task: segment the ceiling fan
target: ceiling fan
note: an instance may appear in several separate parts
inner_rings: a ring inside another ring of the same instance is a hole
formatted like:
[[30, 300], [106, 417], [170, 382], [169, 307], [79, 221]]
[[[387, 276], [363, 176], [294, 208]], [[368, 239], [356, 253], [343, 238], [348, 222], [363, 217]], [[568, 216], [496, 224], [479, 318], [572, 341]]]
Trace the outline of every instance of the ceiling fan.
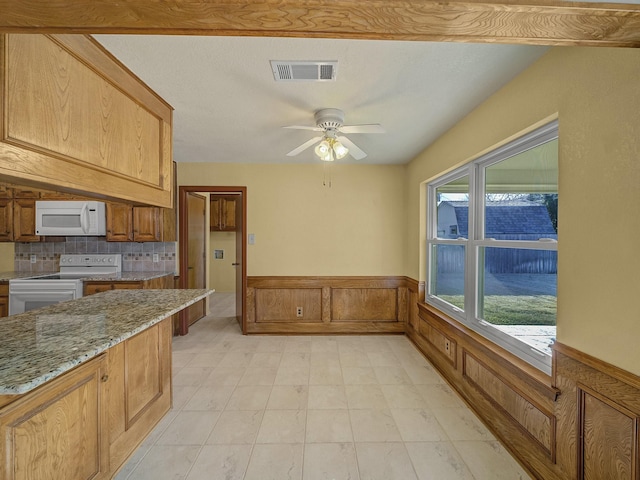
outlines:
[[342, 134], [385, 133], [384, 129], [378, 124], [344, 125], [344, 113], [341, 109], [327, 108], [316, 111], [314, 116], [316, 127], [296, 125], [283, 127], [283, 128], [309, 130], [324, 133], [320, 136], [314, 137], [288, 153], [287, 156], [294, 156], [317, 143], [314, 150], [317, 156], [326, 161], [332, 161], [343, 158], [348, 154], [357, 160], [364, 158], [368, 155], [350, 140]]

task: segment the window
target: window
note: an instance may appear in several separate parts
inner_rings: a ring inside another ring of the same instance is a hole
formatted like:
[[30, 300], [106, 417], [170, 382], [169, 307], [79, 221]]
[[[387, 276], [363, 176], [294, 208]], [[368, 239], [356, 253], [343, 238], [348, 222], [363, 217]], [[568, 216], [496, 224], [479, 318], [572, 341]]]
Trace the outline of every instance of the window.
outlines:
[[555, 339], [557, 292], [558, 188], [558, 125], [553, 122], [484, 156], [428, 184], [427, 278], [426, 301], [547, 373], [551, 370], [551, 344]]

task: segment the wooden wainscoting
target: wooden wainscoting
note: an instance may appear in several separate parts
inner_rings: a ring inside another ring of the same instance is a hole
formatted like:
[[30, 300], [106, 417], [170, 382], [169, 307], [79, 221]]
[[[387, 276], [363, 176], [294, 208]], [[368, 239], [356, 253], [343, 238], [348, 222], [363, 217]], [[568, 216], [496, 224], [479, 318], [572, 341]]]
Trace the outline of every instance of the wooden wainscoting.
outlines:
[[560, 343], [555, 343], [554, 348], [554, 373], [556, 384], [562, 392], [557, 404], [558, 428], [558, 461], [565, 467], [567, 478], [590, 479], [640, 480], [640, 378], [636, 376]]
[[555, 462], [556, 454], [557, 421], [555, 411], [555, 402], [558, 392], [552, 385], [552, 379], [463, 325], [434, 308], [419, 301], [417, 322], [409, 321], [407, 328], [407, 335], [460, 394], [468, 404], [511, 452], [531, 473], [542, 479], [548, 480], [565, 478]]
[[360, 277], [248, 277], [247, 300], [247, 333], [300, 333], [321, 334], [344, 333], [404, 333], [406, 324], [416, 319], [420, 284], [405, 277]]
[[410, 316], [406, 328], [407, 335], [459, 393], [490, 429], [533, 476], [543, 480], [640, 480], [640, 378], [560, 343], [554, 344], [552, 376], [548, 376], [431, 306], [417, 302], [417, 320]]

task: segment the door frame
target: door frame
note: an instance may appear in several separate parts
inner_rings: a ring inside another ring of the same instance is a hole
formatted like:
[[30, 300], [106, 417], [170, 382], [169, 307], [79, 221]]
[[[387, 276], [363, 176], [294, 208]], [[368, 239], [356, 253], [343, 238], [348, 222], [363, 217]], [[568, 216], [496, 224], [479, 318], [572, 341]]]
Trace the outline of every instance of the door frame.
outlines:
[[[231, 194], [240, 194], [242, 197], [242, 209], [240, 217], [242, 224], [241, 234], [242, 236], [240, 257], [242, 282], [242, 288], [240, 292], [236, 291], [236, 297], [241, 294], [242, 314], [241, 325], [243, 334], [246, 334], [246, 303], [247, 281], [246, 253], [247, 237], [247, 186], [179, 186], [179, 270], [180, 274], [179, 281], [179, 287], [182, 289], [187, 288], [188, 247], [188, 227], [187, 222], [183, 220], [188, 218], [186, 198], [189, 192], [197, 192]], [[186, 335], [188, 332], [188, 320], [183, 310], [180, 319], [180, 335]], [[209, 252], [207, 252], [207, 258], [209, 258]]]

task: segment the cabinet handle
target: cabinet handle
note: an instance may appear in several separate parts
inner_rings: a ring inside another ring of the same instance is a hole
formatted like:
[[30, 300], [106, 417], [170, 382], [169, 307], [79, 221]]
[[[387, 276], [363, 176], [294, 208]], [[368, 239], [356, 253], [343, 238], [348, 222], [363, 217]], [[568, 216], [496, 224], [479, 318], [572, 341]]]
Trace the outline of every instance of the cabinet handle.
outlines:
[[104, 374], [101, 378], [102, 383], [103, 382], [107, 382], [109, 377], [108, 374]]
[[241, 264], [239, 263], [232, 263], [232, 266], [238, 266]]

